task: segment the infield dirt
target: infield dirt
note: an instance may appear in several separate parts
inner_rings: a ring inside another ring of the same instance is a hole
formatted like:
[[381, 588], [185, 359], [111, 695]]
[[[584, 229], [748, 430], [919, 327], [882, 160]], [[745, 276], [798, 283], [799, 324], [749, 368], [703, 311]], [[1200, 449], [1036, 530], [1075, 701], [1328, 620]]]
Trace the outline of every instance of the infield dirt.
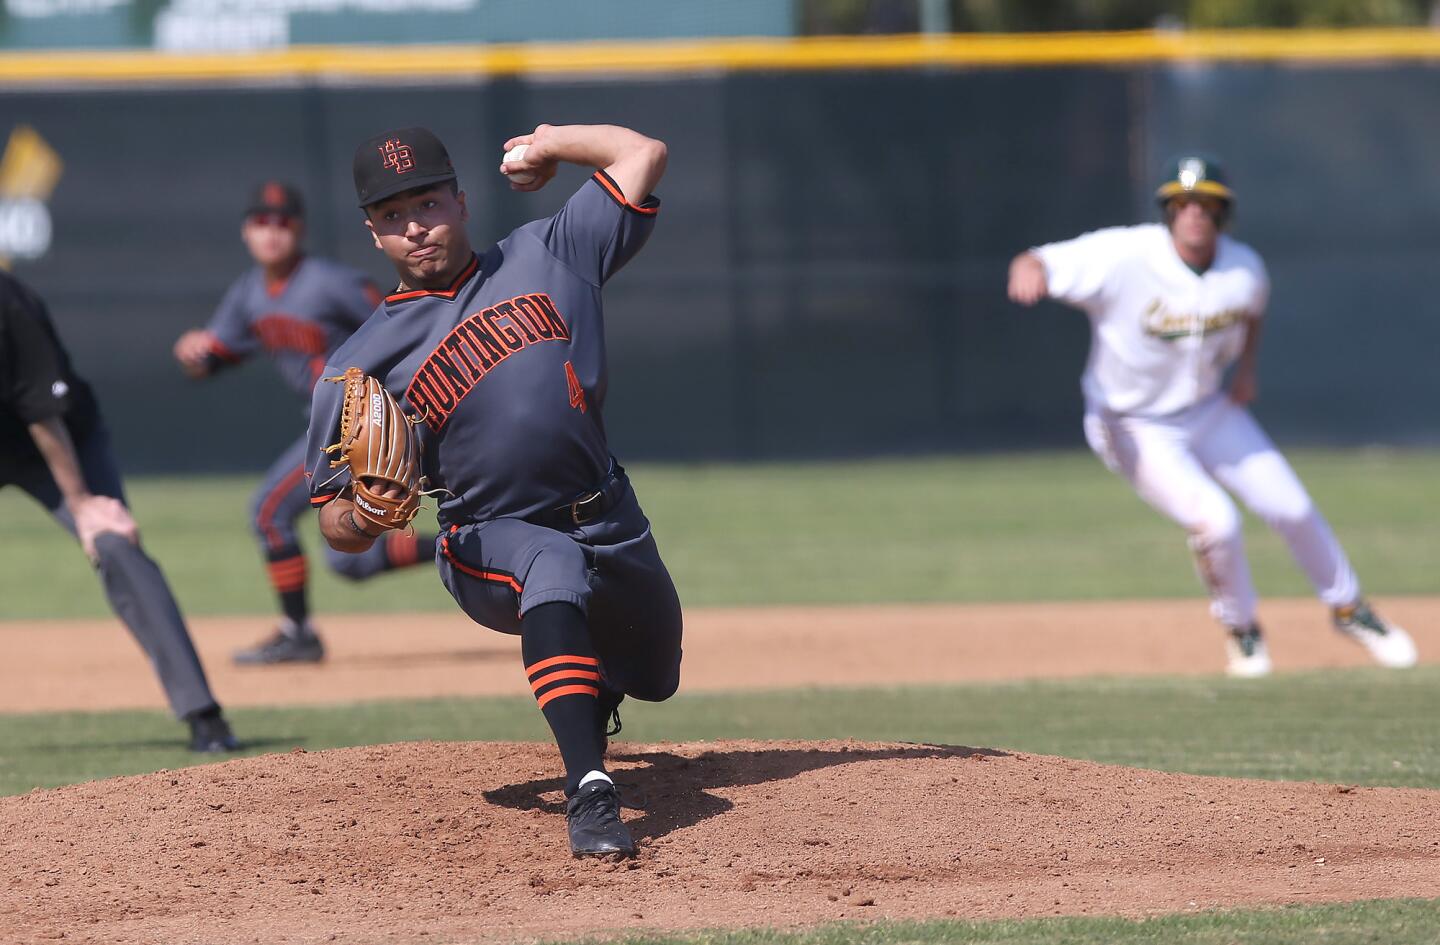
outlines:
[[1240, 905], [1431, 895], [1440, 887], [1440, 844], [1432, 828], [1440, 792], [1203, 778], [975, 748], [893, 744], [723, 742], [629, 747], [615, 762], [619, 777], [647, 807], [626, 814], [642, 848], [637, 859], [621, 863], [571, 860], [567, 850], [553, 747], [533, 744], [425, 743], [277, 755], [37, 792], [0, 800], [0, 852], [7, 878], [0, 904], [0, 942], [168, 943], [509, 941], [595, 933], [743, 925], [797, 926], [828, 920], [942, 916], [997, 917], [1103, 913], [1134, 915]]
[[[549, 744], [427, 743], [279, 754], [0, 798], [0, 942], [221, 943], [509, 942], [596, 933], [754, 925], [798, 926], [843, 919], [1149, 914], [1233, 906], [1431, 895], [1440, 887], [1439, 792], [1195, 777], [980, 748], [829, 742], [723, 742], [617, 747], [618, 777], [645, 809], [625, 812], [642, 852], [625, 863], [571, 860], [566, 847], [557, 754]], [[1219, 670], [1219, 638], [1198, 600], [1111, 603], [709, 611], [690, 615], [685, 688], [695, 690]], [[515, 641], [438, 614], [331, 621], [332, 659], [323, 666], [242, 671], [227, 666], [225, 654], [266, 629], [255, 620], [200, 621], [196, 632], [222, 698], [233, 704], [523, 692]], [[122, 630], [111, 622], [6, 624], [20, 658], [0, 665], [0, 711], [156, 705], [155, 685]], [[1267, 601], [1265, 612], [1279, 669], [1365, 664], [1364, 652], [1326, 630], [1324, 611], [1312, 601]], [[1425, 657], [1440, 651], [1440, 602], [1430, 597], [1383, 601], [1387, 613], [1412, 627]]]
[[[1223, 667], [1222, 635], [1200, 599], [1173, 600], [720, 609], [687, 610], [682, 688], [685, 692], [818, 686], [913, 685], [1097, 675], [1218, 673]], [[323, 665], [236, 668], [229, 654], [271, 632], [271, 620], [259, 618], [204, 618], [193, 621], [192, 632], [218, 698], [227, 705], [295, 705], [438, 696], [528, 695], [517, 639], [481, 628], [457, 612], [329, 616], [320, 623], [330, 654]], [[22, 656], [0, 662], [0, 712], [163, 707], [163, 698], [139, 650], [116, 620], [7, 622], [0, 625], [9, 650]], [[1312, 599], [1266, 599], [1261, 612], [1277, 670], [1369, 665], [1363, 649], [1330, 631], [1326, 610]], [[1385, 615], [1410, 629], [1426, 662], [1440, 654], [1440, 596], [1377, 600]]]

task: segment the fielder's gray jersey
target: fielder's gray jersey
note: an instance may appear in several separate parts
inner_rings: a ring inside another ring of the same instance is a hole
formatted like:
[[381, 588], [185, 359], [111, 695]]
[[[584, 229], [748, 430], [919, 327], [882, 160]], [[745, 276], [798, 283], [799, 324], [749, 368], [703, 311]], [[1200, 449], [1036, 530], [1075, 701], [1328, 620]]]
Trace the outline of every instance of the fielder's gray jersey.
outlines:
[[328, 356], [366, 320], [379, 302], [379, 295], [370, 279], [358, 270], [326, 259], [303, 257], [286, 281], [268, 282], [262, 269], [258, 266], [245, 273], [229, 288], [207, 327], [217, 340], [212, 353], [220, 363], [237, 363], [262, 350], [271, 356], [286, 383], [298, 393], [309, 393]]
[[[651, 232], [660, 201], [652, 196], [640, 205], [630, 204], [614, 181], [601, 171], [585, 182], [556, 215], [524, 225], [471, 261], [448, 289], [398, 292], [387, 297], [379, 310], [329, 360], [324, 376], [338, 376], [352, 365], [379, 379], [421, 423], [424, 469], [432, 488], [441, 488], [440, 517], [445, 524], [529, 515], [567, 502], [605, 480], [611, 461], [602, 418], [607, 377], [600, 287], [642, 247]], [[344, 385], [322, 380], [315, 385], [307, 460], [313, 504], [325, 504], [349, 484], [348, 468], [332, 469], [324, 447], [337, 441]]]

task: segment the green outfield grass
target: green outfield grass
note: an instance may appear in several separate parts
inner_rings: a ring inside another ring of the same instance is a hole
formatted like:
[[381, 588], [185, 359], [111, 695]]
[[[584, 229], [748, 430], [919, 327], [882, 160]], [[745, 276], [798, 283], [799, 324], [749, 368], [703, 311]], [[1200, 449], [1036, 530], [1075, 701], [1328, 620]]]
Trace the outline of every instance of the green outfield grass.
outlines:
[[636, 936], [604, 940], [615, 945], [942, 945], [1169, 945], [1178, 941], [1191, 945], [1363, 945], [1433, 945], [1440, 931], [1440, 900], [1397, 900], [1277, 909], [1220, 911], [1160, 917], [1138, 921], [1110, 918], [1065, 918], [1018, 921], [989, 921], [883, 922], [870, 925], [836, 924], [799, 932], [765, 930], [700, 933], [682, 936]]
[[[748, 738], [899, 740], [1021, 750], [1173, 771], [1273, 779], [1440, 788], [1440, 742], [1434, 738], [1434, 720], [1440, 717], [1440, 667], [1425, 666], [1403, 672], [1369, 669], [1282, 674], [1263, 681], [1239, 681], [1213, 677], [1117, 678], [933, 687], [683, 695], [663, 705], [626, 703], [624, 742]], [[332, 707], [239, 709], [231, 712], [237, 731], [257, 752], [323, 748], [411, 740], [549, 740], [546, 728], [531, 699], [518, 697], [367, 703]], [[181, 749], [182, 727], [159, 712], [131, 712], [0, 715], [0, 793], [185, 765], [196, 759]]]
[[[731, 465], [640, 465], [631, 472], [686, 605], [1076, 599], [1200, 596], [1183, 538], [1088, 454], [1075, 452], [830, 463]], [[1440, 503], [1433, 500], [1440, 477], [1440, 451], [1293, 451], [1290, 457], [1344, 542], [1372, 594], [1435, 593], [1440, 572]], [[273, 601], [246, 520], [246, 496], [257, 480], [253, 478], [135, 479], [129, 488], [149, 548], [169, 573], [184, 607], [193, 614], [268, 613]], [[99, 589], [76, 549], [23, 494], [11, 488], [0, 501], [8, 523], [0, 563], [7, 591], [0, 603], [0, 618], [96, 616], [107, 613]], [[335, 578], [317, 563], [312, 569], [316, 610], [450, 610], [453, 605], [429, 567], [356, 586]], [[1257, 581], [1265, 595], [1305, 594], [1309, 588], [1276, 537], [1252, 520], [1248, 529]], [[320, 547], [313, 521], [306, 521], [307, 548]]]

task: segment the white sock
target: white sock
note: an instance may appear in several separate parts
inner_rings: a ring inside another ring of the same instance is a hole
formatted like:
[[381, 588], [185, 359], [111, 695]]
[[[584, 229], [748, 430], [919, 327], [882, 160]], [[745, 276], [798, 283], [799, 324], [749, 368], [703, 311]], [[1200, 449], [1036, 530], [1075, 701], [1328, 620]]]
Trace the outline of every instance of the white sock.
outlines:
[[595, 781], [602, 781], [613, 784], [613, 781], [608, 774], [599, 770], [592, 770], [582, 777], [578, 787], [582, 788], [588, 783]]

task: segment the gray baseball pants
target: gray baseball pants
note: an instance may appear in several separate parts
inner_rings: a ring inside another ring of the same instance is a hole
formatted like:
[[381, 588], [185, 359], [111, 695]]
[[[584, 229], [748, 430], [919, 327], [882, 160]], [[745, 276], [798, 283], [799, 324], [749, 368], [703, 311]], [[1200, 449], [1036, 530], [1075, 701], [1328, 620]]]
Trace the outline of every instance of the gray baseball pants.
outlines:
[[[148, 658], [164, 690], [172, 712], [180, 719], [219, 706], [212, 694], [182, 615], [164, 576], [157, 564], [139, 547], [114, 534], [102, 534], [95, 542], [99, 561], [96, 566], [112, 611], [123, 621]], [[99, 422], [94, 430], [74, 444], [82, 473], [91, 492], [124, 501], [123, 484], [110, 445], [108, 431]], [[75, 523], [47, 466], [39, 460], [22, 468], [12, 481], [44, 506], [61, 525], [74, 536]]]

